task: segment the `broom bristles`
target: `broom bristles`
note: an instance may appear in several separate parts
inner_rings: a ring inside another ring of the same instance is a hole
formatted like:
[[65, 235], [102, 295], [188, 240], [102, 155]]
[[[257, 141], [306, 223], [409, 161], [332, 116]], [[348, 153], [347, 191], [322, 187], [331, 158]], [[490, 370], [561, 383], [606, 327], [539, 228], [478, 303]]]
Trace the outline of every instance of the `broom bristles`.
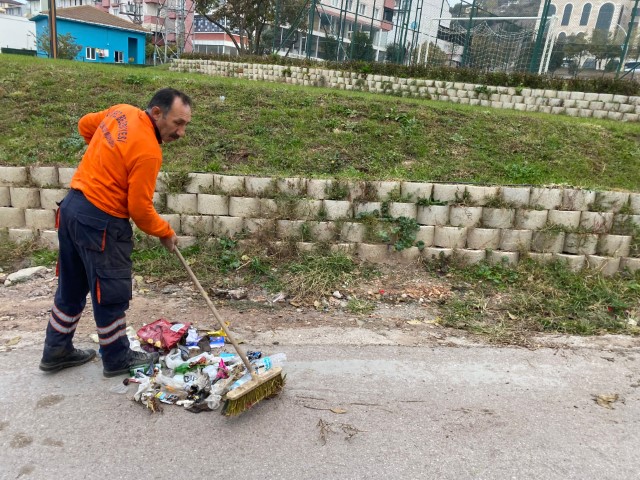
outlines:
[[285, 378], [282, 374], [281, 368], [275, 367], [254, 379], [227, 393], [225, 403], [221, 413], [227, 416], [236, 416], [246, 411], [262, 400], [276, 395], [280, 393], [284, 386]]

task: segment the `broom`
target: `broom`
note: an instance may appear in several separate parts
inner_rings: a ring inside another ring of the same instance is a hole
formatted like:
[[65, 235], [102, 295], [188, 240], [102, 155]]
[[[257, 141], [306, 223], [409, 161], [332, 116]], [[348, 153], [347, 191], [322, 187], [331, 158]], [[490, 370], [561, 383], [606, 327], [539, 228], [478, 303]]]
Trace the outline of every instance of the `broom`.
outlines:
[[228, 392], [225, 397], [225, 404], [222, 410], [222, 414], [229, 416], [239, 415], [265, 398], [269, 398], [280, 393], [284, 385], [284, 378], [281, 367], [274, 367], [261, 374], [257, 373], [240, 347], [225, 325], [212, 302], [177, 247], [173, 249], [202, 295], [225, 334], [242, 360], [247, 370], [251, 375], [251, 380]]

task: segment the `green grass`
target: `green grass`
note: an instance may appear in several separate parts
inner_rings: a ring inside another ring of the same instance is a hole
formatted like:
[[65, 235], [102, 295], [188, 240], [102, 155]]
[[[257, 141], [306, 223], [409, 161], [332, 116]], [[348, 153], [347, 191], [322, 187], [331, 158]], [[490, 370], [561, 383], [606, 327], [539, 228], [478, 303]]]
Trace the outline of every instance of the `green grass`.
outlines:
[[515, 267], [500, 264], [496, 265], [481, 264], [464, 268], [448, 265], [446, 274], [453, 284], [453, 297], [443, 305], [443, 325], [472, 331], [481, 334], [498, 343], [527, 343], [530, 335], [541, 332], [557, 332], [565, 334], [589, 335], [607, 333], [622, 333], [639, 334], [640, 330], [627, 321], [638, 317], [640, 313], [638, 302], [640, 295], [640, 271], [634, 274], [622, 273], [613, 277], [605, 277], [595, 271], [571, 272], [563, 263], [555, 262], [545, 266], [525, 259]]
[[84, 147], [75, 127], [81, 115], [119, 103], [145, 105], [153, 91], [169, 85], [188, 92], [197, 106], [185, 140], [165, 146], [164, 170], [219, 172], [241, 174], [371, 179], [406, 179], [416, 181], [450, 181], [501, 184], [566, 184], [583, 187], [640, 191], [640, 136], [637, 124], [527, 113], [378, 95], [170, 72], [164, 67], [138, 68], [30, 58], [3, 54], [0, 61], [0, 165], [77, 165]]

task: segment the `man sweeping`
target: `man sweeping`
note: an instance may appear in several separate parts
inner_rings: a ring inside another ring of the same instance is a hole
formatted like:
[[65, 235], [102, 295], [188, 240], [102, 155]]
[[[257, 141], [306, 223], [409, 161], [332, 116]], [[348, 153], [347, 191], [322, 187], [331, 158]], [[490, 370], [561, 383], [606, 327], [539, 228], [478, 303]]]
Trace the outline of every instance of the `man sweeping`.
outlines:
[[99, 112], [87, 114], [79, 120], [78, 128], [88, 147], [71, 182], [71, 189], [59, 206], [56, 223], [59, 238], [58, 285], [47, 328], [43, 355], [39, 368], [47, 373], [87, 363], [96, 356], [96, 351], [73, 348], [73, 336], [86, 302], [86, 296], [90, 292], [99, 340], [104, 376], [109, 377], [128, 374], [130, 367], [157, 361], [159, 355], [132, 351], [126, 333], [125, 312], [128, 308], [132, 290], [131, 276], [133, 240], [129, 218], [145, 233], [158, 237], [168, 251], [173, 252], [177, 245], [177, 237], [170, 225], [158, 215], [153, 205], [156, 179], [162, 163], [161, 145], [182, 138], [191, 119], [192, 101], [184, 92], [169, 88], [157, 91], [144, 111], [130, 105], [120, 104]]

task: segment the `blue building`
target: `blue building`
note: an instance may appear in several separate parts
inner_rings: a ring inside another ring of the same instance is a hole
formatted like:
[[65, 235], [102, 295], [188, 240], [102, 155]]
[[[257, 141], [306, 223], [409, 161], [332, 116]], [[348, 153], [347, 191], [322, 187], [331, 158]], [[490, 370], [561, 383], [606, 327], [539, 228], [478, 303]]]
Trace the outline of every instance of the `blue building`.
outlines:
[[[116, 16], [112, 15], [90, 5], [57, 9], [56, 22], [58, 35], [71, 34], [74, 38], [75, 43], [82, 47], [75, 59], [87, 62], [145, 64], [145, 38], [149, 32], [140, 26]], [[40, 37], [42, 33], [48, 31], [48, 11], [43, 11], [30, 19], [36, 23], [36, 36]], [[38, 49], [38, 56], [47, 56], [46, 52]]]

